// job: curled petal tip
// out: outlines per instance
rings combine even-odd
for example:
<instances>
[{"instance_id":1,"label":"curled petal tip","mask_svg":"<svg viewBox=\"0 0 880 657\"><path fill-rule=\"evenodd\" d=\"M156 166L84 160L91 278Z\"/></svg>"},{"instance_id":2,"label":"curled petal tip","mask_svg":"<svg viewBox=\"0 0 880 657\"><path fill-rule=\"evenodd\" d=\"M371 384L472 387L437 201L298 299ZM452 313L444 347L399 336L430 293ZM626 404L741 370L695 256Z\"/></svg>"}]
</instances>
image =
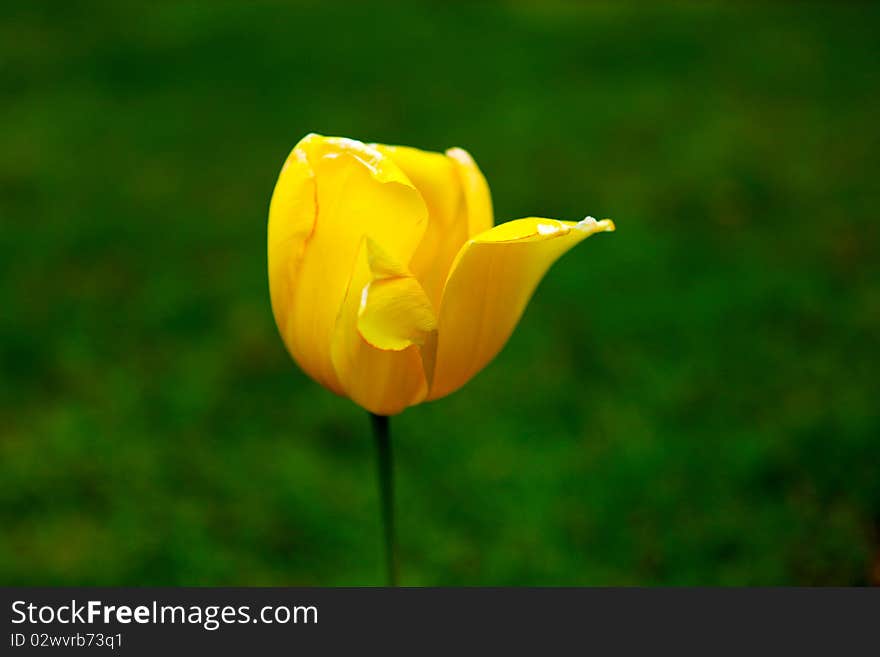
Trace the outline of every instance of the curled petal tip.
<instances>
[{"instance_id":1,"label":"curled petal tip","mask_svg":"<svg viewBox=\"0 0 880 657\"><path fill-rule=\"evenodd\" d=\"M575 228L592 234L598 232L612 232L616 230L614 222L610 219L597 220L591 216L587 216L581 221L576 224Z\"/></svg>"},{"instance_id":2,"label":"curled petal tip","mask_svg":"<svg viewBox=\"0 0 880 657\"><path fill-rule=\"evenodd\" d=\"M454 147L446 150L445 154L463 164L470 165L474 164L473 158L471 156L467 151L459 147Z\"/></svg>"}]
</instances>

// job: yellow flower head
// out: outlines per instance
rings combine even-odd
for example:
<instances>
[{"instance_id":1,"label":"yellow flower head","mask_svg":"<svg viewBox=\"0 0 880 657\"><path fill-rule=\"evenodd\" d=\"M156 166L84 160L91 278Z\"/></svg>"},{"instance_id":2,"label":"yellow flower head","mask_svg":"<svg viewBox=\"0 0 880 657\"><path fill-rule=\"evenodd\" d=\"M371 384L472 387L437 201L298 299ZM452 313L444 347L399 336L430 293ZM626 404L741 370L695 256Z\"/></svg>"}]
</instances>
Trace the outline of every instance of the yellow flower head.
<instances>
[{"instance_id":1,"label":"yellow flower head","mask_svg":"<svg viewBox=\"0 0 880 657\"><path fill-rule=\"evenodd\" d=\"M592 233L615 230L612 221L588 218L576 223L540 218L519 219L493 227L491 199L485 179L468 153L455 147L444 154L310 134L297 143L282 169L271 200L268 229L268 272L273 313L282 338L292 357L312 379L379 415L394 415L414 404L451 394L479 372L504 346L542 276L561 255Z\"/></svg>"}]
</instances>

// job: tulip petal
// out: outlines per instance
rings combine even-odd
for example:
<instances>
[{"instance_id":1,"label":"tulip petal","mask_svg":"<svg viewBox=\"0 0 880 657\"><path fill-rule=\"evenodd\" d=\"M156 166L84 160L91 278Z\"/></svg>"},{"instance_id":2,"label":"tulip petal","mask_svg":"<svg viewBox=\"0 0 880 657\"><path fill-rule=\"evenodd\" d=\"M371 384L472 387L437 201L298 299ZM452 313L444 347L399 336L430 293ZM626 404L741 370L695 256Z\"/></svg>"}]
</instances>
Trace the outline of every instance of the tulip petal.
<instances>
[{"instance_id":1,"label":"tulip petal","mask_svg":"<svg viewBox=\"0 0 880 657\"><path fill-rule=\"evenodd\" d=\"M422 195L429 212L429 222L424 236L410 263L410 268L434 306L438 309L443 287L453 259L468 236L467 204L456 161L444 154L425 151L408 147L375 145L379 150L391 157L406 174Z\"/></svg>"},{"instance_id":2,"label":"tulip petal","mask_svg":"<svg viewBox=\"0 0 880 657\"><path fill-rule=\"evenodd\" d=\"M371 412L383 415L393 415L422 400L427 392L427 382L424 372L419 348L436 328L436 321L430 303L415 278L370 238L364 238L356 260L351 282L337 320L332 349L333 364L346 394L354 401Z\"/></svg>"},{"instance_id":3,"label":"tulip petal","mask_svg":"<svg viewBox=\"0 0 880 657\"><path fill-rule=\"evenodd\" d=\"M446 151L447 156L453 161L464 191L467 210L468 236L473 237L492 228L494 221L490 191L485 178L469 153L461 148L453 148Z\"/></svg>"},{"instance_id":4,"label":"tulip petal","mask_svg":"<svg viewBox=\"0 0 880 657\"><path fill-rule=\"evenodd\" d=\"M297 147L291 152L281 171L271 200L268 227L268 260L271 302L273 313L280 332L284 334L288 322L294 266L302 256L303 247L314 226L316 211L316 199L314 174L303 151Z\"/></svg>"},{"instance_id":5,"label":"tulip petal","mask_svg":"<svg viewBox=\"0 0 880 657\"><path fill-rule=\"evenodd\" d=\"M438 319L437 348L433 375L428 399L438 399L458 389L485 366L503 347L519 320L536 287L550 266L563 254L585 238L597 232L614 230L614 224L609 220L597 221L589 217L578 223L539 218L520 219L497 226L470 239L456 257L444 290Z\"/></svg>"},{"instance_id":6,"label":"tulip petal","mask_svg":"<svg viewBox=\"0 0 880 657\"><path fill-rule=\"evenodd\" d=\"M398 351L406 348L411 345L423 345L427 334L436 329L436 320L430 302L416 279L412 277L373 280L363 289L360 313L358 319L358 329L362 337L370 344L380 349Z\"/></svg>"},{"instance_id":7,"label":"tulip petal","mask_svg":"<svg viewBox=\"0 0 880 657\"><path fill-rule=\"evenodd\" d=\"M279 179L270 208L269 245L270 285L277 322L288 350L301 367L318 382L340 394L345 390L332 363L331 347L336 321L348 288L357 254L364 235L377 240L393 258L401 262L409 262L424 233L427 222L427 211L421 196L403 172L392 160L375 149L353 140L309 135L297 145Z\"/></svg>"},{"instance_id":8,"label":"tulip petal","mask_svg":"<svg viewBox=\"0 0 880 657\"><path fill-rule=\"evenodd\" d=\"M370 144L375 148L392 159L397 166L404 172L412 183L421 193L429 211L431 220L435 220L448 227L457 217L462 194L456 162L442 153L426 151L411 147Z\"/></svg>"}]
</instances>

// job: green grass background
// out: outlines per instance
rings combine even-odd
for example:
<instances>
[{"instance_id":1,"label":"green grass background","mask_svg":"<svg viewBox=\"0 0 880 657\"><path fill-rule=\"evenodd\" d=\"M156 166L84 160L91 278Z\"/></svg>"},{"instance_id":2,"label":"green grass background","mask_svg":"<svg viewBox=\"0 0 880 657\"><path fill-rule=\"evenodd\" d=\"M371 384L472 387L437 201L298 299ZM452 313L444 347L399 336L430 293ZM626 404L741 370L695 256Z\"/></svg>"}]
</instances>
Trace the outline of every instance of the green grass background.
<instances>
[{"instance_id":1,"label":"green grass background","mask_svg":"<svg viewBox=\"0 0 880 657\"><path fill-rule=\"evenodd\" d=\"M447 399L409 410L394 421L402 582L411 585L689 585L864 584L880 581L880 387L880 269L878 224L880 156L880 13L876 5L648 5L496 4L54 3L5 3L0 26L0 584L373 585L384 581L374 457L366 414L311 382L293 365L276 333L268 301L265 236L268 203L277 173L292 144L309 131L436 149L459 145L471 150L491 183L498 222L522 216L614 217L618 233L593 237L552 268L504 352L465 388Z\"/></svg>"}]
</instances>

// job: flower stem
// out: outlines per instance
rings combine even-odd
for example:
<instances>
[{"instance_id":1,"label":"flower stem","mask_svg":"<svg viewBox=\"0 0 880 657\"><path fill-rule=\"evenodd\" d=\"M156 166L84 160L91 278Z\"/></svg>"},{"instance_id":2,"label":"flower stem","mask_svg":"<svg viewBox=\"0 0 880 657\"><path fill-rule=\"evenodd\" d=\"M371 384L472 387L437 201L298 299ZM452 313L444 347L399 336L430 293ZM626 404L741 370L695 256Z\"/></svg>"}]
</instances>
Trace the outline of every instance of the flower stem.
<instances>
[{"instance_id":1,"label":"flower stem","mask_svg":"<svg viewBox=\"0 0 880 657\"><path fill-rule=\"evenodd\" d=\"M372 424L377 450L378 475L380 494L382 517L384 532L387 580L388 586L398 586L398 566L395 536L394 513L393 464L390 437L389 416L371 414Z\"/></svg>"}]
</instances>

